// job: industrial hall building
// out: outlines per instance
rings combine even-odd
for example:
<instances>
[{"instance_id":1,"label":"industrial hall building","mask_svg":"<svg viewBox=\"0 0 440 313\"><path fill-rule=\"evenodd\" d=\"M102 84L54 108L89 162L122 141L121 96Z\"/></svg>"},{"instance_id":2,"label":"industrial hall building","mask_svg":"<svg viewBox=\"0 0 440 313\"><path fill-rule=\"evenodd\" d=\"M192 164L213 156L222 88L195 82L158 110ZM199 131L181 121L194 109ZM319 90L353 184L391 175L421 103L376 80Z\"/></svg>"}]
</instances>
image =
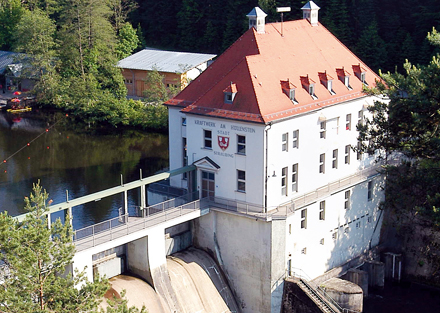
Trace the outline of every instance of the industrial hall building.
<instances>
[{"instance_id":1,"label":"industrial hall building","mask_svg":"<svg viewBox=\"0 0 440 313\"><path fill-rule=\"evenodd\" d=\"M354 152L358 143L356 126L369 114L367 109L377 99L363 92L363 86L374 87L380 77L324 27L318 20L318 6L311 1L303 7L303 19L278 23L265 23L266 13L255 7L248 15L249 29L178 95L166 103L169 113L170 170L191 164L197 167L196 175L184 174L172 177L171 186L198 191L201 198L207 198L211 203L211 212L194 221L193 230L194 245L211 252L224 271L244 312L280 312L284 278L294 272L301 272L313 279L359 256L378 244L382 217L378 206L383 197L382 186L384 182L373 157Z\"/></svg>"}]
</instances>

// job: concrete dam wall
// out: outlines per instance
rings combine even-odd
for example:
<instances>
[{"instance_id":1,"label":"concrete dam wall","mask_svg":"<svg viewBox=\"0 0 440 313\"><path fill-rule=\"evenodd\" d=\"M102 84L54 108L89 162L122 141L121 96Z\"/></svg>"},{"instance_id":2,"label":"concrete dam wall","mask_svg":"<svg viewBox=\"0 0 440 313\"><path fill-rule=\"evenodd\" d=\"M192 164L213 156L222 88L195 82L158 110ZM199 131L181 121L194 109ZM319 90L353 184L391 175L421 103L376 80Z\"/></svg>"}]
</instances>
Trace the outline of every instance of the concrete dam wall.
<instances>
[{"instance_id":1,"label":"concrete dam wall","mask_svg":"<svg viewBox=\"0 0 440 313\"><path fill-rule=\"evenodd\" d=\"M141 309L144 304L150 313L164 313L173 312L185 313L204 312L209 313L240 312L233 295L221 271L215 262L205 251L193 248L190 248L186 250L167 257L167 265L169 277L176 301L174 308L178 308L178 311L172 311L166 301L146 282L138 278L127 275L119 275L109 280L113 288L105 296L110 296L114 293L117 297L125 288L126 292L126 297L130 306L134 305Z\"/></svg>"}]
</instances>

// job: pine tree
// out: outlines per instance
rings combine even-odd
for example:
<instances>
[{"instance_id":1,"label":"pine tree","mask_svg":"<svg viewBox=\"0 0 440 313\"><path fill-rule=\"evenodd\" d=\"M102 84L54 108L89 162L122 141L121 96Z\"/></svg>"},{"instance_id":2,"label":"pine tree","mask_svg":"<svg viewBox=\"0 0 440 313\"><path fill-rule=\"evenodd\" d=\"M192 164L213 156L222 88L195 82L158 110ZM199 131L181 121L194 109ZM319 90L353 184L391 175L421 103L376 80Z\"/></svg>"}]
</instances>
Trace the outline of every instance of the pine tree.
<instances>
[{"instance_id":1,"label":"pine tree","mask_svg":"<svg viewBox=\"0 0 440 313\"><path fill-rule=\"evenodd\" d=\"M0 256L5 275L3 281L0 285L0 311L9 313L30 312L84 312L96 309L100 299L108 288L108 282L102 281L89 282L85 278L84 273L65 272L71 265L75 249L72 243L72 230L69 222L63 225L59 219L49 227L46 214L48 201L48 193L35 183L31 196L25 198L26 209L29 213L23 221L19 222L10 216L6 212L0 213Z\"/></svg>"},{"instance_id":2,"label":"pine tree","mask_svg":"<svg viewBox=\"0 0 440 313\"><path fill-rule=\"evenodd\" d=\"M378 29L377 24L374 20L362 33L357 44L356 49L357 55L367 64L374 70L376 71L382 67L386 64L387 58L387 51L385 45L385 43L378 34Z\"/></svg>"},{"instance_id":3,"label":"pine tree","mask_svg":"<svg viewBox=\"0 0 440 313\"><path fill-rule=\"evenodd\" d=\"M47 192L37 183L33 187L33 192L29 197L25 197L25 209L29 212L24 220L20 221L10 216L5 212L0 213L0 274L0 313L14 313L31 312L35 313L54 312L65 312L69 313L84 312L97 312L104 293L109 289L108 280L97 277L92 283L85 278L85 272L75 271L74 273L70 270L75 250L72 240L72 229L69 222L62 224L59 219L48 227L47 207L50 203ZM139 313L146 313L145 307L140 311L134 307L129 308L126 300L122 294L122 299L114 300L110 299L106 310L100 309L101 313L115 313L120 312ZM66 217L67 222L70 217Z\"/></svg>"}]
</instances>

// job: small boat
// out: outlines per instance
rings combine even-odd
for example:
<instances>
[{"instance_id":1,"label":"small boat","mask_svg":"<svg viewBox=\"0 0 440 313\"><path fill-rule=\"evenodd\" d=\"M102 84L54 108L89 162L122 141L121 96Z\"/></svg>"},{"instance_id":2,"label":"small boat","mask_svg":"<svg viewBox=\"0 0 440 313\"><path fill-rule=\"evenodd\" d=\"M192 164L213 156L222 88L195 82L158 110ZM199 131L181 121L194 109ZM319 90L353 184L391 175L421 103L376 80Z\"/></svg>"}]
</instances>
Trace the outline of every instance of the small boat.
<instances>
[{"instance_id":1,"label":"small boat","mask_svg":"<svg viewBox=\"0 0 440 313\"><path fill-rule=\"evenodd\" d=\"M33 109L30 107L24 107L22 108L13 108L7 109L7 112L12 113L18 113L30 111Z\"/></svg>"}]
</instances>

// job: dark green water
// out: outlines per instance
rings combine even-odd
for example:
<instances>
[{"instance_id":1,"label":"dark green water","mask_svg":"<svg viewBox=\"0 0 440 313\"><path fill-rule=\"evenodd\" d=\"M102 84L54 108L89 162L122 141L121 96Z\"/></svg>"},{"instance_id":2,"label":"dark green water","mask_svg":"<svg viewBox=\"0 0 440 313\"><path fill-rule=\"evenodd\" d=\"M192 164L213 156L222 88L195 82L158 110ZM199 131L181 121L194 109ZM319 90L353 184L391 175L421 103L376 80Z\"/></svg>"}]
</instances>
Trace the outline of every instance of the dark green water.
<instances>
[{"instance_id":1,"label":"dark green water","mask_svg":"<svg viewBox=\"0 0 440 313\"><path fill-rule=\"evenodd\" d=\"M61 114L52 114L35 111L17 115L0 111L0 211L8 211L12 216L24 213L24 197L29 195L32 189L32 184L40 180L40 184L46 189L54 203L65 202L67 189L71 200L95 192L119 185L123 174L124 183L139 179L141 169L145 178L168 166L168 137L162 134L132 131L102 135L92 135L88 132L75 130L68 126L70 119ZM73 207L73 227L77 229L117 216L118 208L122 206L123 200L121 196L114 196L83 206ZM138 191L129 192L129 211L140 203Z\"/></svg>"}]
</instances>

